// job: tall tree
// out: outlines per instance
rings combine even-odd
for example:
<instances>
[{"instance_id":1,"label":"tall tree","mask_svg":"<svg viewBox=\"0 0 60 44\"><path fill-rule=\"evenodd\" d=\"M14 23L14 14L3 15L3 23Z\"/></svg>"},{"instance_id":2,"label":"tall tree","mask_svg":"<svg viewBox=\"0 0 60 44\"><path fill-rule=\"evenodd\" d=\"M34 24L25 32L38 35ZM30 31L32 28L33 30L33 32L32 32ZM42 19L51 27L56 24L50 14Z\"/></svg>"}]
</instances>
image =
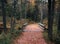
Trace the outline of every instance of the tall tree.
<instances>
[{"instance_id":1,"label":"tall tree","mask_svg":"<svg viewBox=\"0 0 60 44\"><path fill-rule=\"evenodd\" d=\"M54 13L54 8L55 0L48 0L48 36L51 41L52 39L52 35L53 25Z\"/></svg>"},{"instance_id":2,"label":"tall tree","mask_svg":"<svg viewBox=\"0 0 60 44\"><path fill-rule=\"evenodd\" d=\"M22 19L22 0L20 0L20 4L21 2L20 7L20 19Z\"/></svg>"},{"instance_id":3,"label":"tall tree","mask_svg":"<svg viewBox=\"0 0 60 44\"><path fill-rule=\"evenodd\" d=\"M58 10L57 8L58 16L58 35L60 38L60 0L58 0Z\"/></svg>"},{"instance_id":4,"label":"tall tree","mask_svg":"<svg viewBox=\"0 0 60 44\"><path fill-rule=\"evenodd\" d=\"M58 33L60 30L60 24L59 26L60 22L60 0L58 0L58 11L57 9L58 15Z\"/></svg>"},{"instance_id":5,"label":"tall tree","mask_svg":"<svg viewBox=\"0 0 60 44\"><path fill-rule=\"evenodd\" d=\"M13 7L13 16L14 14L13 23L13 29L14 29L16 22L16 14L17 4L18 0L14 0L13 4L14 2Z\"/></svg>"},{"instance_id":6,"label":"tall tree","mask_svg":"<svg viewBox=\"0 0 60 44\"><path fill-rule=\"evenodd\" d=\"M36 22L38 22L38 16L39 12L38 5L36 4L34 9L35 9L33 13L35 23Z\"/></svg>"},{"instance_id":7,"label":"tall tree","mask_svg":"<svg viewBox=\"0 0 60 44\"><path fill-rule=\"evenodd\" d=\"M26 18L27 14L26 16L27 12L26 14L27 10L27 0L25 0L25 20Z\"/></svg>"},{"instance_id":8,"label":"tall tree","mask_svg":"<svg viewBox=\"0 0 60 44\"><path fill-rule=\"evenodd\" d=\"M15 24L16 16L16 11L17 7L16 9L17 5L17 1L19 0L14 0L14 6L13 4L14 9L13 7L14 12L13 10L14 14L13 12L14 16L14 22Z\"/></svg>"},{"instance_id":9,"label":"tall tree","mask_svg":"<svg viewBox=\"0 0 60 44\"><path fill-rule=\"evenodd\" d=\"M6 28L6 6L7 0L1 0L2 10L3 22L4 27L4 31L8 30Z\"/></svg>"},{"instance_id":10,"label":"tall tree","mask_svg":"<svg viewBox=\"0 0 60 44\"><path fill-rule=\"evenodd\" d=\"M38 23L38 19L39 11L38 5L39 7L39 0L35 0L35 4L34 8L35 6L34 10L34 14L33 12L35 23L37 21Z\"/></svg>"},{"instance_id":11,"label":"tall tree","mask_svg":"<svg viewBox=\"0 0 60 44\"><path fill-rule=\"evenodd\" d=\"M40 22L43 23L43 4L42 0L41 0L40 7L41 17Z\"/></svg>"},{"instance_id":12,"label":"tall tree","mask_svg":"<svg viewBox=\"0 0 60 44\"><path fill-rule=\"evenodd\" d=\"M15 28L16 18L16 9L18 0L13 0L13 14L11 14L11 31L12 33Z\"/></svg>"}]
</instances>

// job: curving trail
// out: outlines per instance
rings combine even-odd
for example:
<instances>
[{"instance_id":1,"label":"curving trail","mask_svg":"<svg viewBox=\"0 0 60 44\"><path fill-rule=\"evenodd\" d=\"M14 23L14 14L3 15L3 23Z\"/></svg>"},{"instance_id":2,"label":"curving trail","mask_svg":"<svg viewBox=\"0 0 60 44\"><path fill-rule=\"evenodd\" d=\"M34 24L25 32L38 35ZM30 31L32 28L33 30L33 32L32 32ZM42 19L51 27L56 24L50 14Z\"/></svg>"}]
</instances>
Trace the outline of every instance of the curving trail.
<instances>
[{"instance_id":1,"label":"curving trail","mask_svg":"<svg viewBox=\"0 0 60 44\"><path fill-rule=\"evenodd\" d=\"M23 34L15 40L14 39L14 44L47 44L45 40L44 41L43 33L43 29L37 24L31 24L27 26L26 26L24 30L25 31L21 33Z\"/></svg>"}]
</instances>

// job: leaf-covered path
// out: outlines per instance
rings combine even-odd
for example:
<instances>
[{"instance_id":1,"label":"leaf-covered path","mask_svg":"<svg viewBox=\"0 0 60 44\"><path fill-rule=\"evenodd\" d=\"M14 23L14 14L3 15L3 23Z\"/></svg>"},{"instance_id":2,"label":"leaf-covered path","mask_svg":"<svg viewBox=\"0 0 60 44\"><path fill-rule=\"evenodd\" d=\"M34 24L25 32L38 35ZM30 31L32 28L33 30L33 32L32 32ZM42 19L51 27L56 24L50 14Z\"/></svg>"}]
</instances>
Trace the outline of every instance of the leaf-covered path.
<instances>
[{"instance_id":1,"label":"leaf-covered path","mask_svg":"<svg viewBox=\"0 0 60 44\"><path fill-rule=\"evenodd\" d=\"M24 28L24 32L22 32L22 35L15 40L14 39L14 44L47 44L43 36L43 29L37 24L31 24L29 25Z\"/></svg>"}]
</instances>

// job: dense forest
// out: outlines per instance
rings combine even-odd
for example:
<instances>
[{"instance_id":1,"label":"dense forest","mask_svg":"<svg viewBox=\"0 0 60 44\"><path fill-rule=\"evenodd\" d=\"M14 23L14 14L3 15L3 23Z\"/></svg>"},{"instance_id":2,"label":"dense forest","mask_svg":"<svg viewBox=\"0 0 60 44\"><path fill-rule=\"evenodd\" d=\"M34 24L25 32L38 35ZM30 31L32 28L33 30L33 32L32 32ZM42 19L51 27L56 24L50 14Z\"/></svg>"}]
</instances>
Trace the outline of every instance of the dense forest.
<instances>
[{"instance_id":1,"label":"dense forest","mask_svg":"<svg viewBox=\"0 0 60 44\"><path fill-rule=\"evenodd\" d=\"M0 42L1 40L0 44L7 44L11 43L9 44L13 43L10 41L14 41L11 39L13 39L20 35L21 33L22 35L22 32L25 26L32 24L40 24L41 27L44 28L44 37L48 43L48 41L51 41L55 44L60 44L60 5L59 7L60 3L60 0L0 0Z\"/></svg>"}]
</instances>

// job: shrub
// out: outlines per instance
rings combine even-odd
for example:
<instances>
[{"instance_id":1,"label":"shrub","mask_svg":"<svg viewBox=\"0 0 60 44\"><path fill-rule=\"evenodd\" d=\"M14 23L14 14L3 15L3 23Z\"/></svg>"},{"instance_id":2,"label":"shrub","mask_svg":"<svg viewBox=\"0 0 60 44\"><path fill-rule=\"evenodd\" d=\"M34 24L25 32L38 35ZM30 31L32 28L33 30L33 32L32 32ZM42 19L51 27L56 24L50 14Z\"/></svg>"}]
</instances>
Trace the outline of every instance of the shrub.
<instances>
[{"instance_id":1,"label":"shrub","mask_svg":"<svg viewBox=\"0 0 60 44\"><path fill-rule=\"evenodd\" d=\"M17 37L20 33L22 31L16 30L12 31L14 32L9 32L6 34L3 32L1 33L0 38L0 44L12 44L12 42L16 36Z\"/></svg>"}]
</instances>

